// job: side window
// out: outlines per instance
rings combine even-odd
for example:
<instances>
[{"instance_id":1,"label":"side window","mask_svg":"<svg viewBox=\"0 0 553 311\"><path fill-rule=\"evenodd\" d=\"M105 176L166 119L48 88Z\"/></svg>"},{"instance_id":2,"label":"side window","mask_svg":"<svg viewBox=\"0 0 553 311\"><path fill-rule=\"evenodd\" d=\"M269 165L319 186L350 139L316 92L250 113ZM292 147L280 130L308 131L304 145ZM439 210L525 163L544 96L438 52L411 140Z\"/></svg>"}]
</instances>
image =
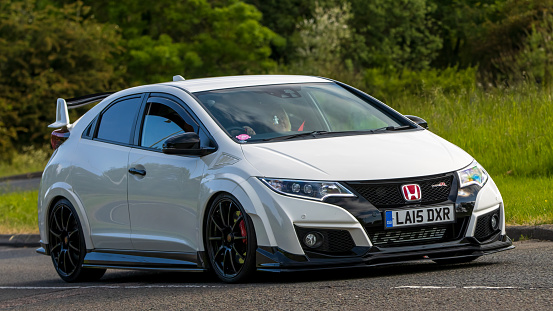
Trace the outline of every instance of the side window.
<instances>
[{"instance_id":1,"label":"side window","mask_svg":"<svg viewBox=\"0 0 553 311\"><path fill-rule=\"evenodd\" d=\"M140 146L161 150L164 141L169 137L187 132L195 132L195 127L191 124L190 120L186 121L172 108L163 104L152 102L146 108L144 119L144 124L142 128L141 139Z\"/></svg>"},{"instance_id":2,"label":"side window","mask_svg":"<svg viewBox=\"0 0 553 311\"><path fill-rule=\"evenodd\" d=\"M134 121L136 120L136 116L141 103L141 98L139 97L121 100L110 107L106 111L102 113L96 137L100 139L118 143L129 144L130 142Z\"/></svg>"}]
</instances>

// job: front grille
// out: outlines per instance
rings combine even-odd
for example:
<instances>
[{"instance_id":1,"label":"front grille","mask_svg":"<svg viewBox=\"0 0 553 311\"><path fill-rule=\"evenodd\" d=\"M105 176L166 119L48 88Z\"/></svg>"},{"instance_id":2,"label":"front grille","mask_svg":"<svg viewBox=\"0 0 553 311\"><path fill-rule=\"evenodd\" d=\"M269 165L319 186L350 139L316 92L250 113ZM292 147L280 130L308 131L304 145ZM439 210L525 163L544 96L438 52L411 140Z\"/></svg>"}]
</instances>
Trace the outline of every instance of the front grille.
<instances>
[{"instance_id":1,"label":"front grille","mask_svg":"<svg viewBox=\"0 0 553 311\"><path fill-rule=\"evenodd\" d=\"M447 236L450 226L446 225L439 226L422 227L387 230L381 230L369 232L369 236L374 246L397 246L404 243L417 244L422 244L435 242L443 239Z\"/></svg>"},{"instance_id":2,"label":"front grille","mask_svg":"<svg viewBox=\"0 0 553 311\"><path fill-rule=\"evenodd\" d=\"M421 204L430 204L442 202L447 200L452 187L453 175L448 175L426 179L420 179L398 182L384 182L380 183L364 182L350 182L347 184L376 207L399 207L407 204L401 192L401 186L407 184L418 184L421 188ZM446 186L437 186L442 184L443 182Z\"/></svg>"},{"instance_id":3,"label":"front grille","mask_svg":"<svg viewBox=\"0 0 553 311\"><path fill-rule=\"evenodd\" d=\"M321 229L315 228L304 228L295 226L296 231L298 238L301 243L303 249L307 251L324 253L337 254L343 254L350 253L355 244L352 238L350 233L346 230ZM322 245L316 248L310 248L304 244L304 238L307 234L313 232L321 234L323 238L323 242Z\"/></svg>"},{"instance_id":4,"label":"front grille","mask_svg":"<svg viewBox=\"0 0 553 311\"><path fill-rule=\"evenodd\" d=\"M365 227L367 233L373 245L380 247L395 247L409 245L431 244L431 243L452 241L461 238L465 235L470 217L457 218L455 223L449 224L409 227L394 229L384 230L380 227Z\"/></svg>"},{"instance_id":5,"label":"front grille","mask_svg":"<svg viewBox=\"0 0 553 311\"><path fill-rule=\"evenodd\" d=\"M495 234L499 233L500 229L499 228L495 230L492 228L491 221L492 218L495 214L499 222L500 216L500 212L499 207L498 209L478 217L476 226L474 236L478 241L483 242L491 238Z\"/></svg>"}]
</instances>

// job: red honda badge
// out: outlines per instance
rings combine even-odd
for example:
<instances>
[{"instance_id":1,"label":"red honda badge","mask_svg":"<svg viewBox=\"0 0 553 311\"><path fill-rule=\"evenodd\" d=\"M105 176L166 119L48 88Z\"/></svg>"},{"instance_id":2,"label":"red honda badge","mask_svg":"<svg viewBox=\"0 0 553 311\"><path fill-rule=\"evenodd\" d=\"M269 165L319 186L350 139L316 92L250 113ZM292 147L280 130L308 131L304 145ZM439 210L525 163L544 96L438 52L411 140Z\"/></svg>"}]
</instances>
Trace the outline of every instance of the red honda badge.
<instances>
[{"instance_id":1,"label":"red honda badge","mask_svg":"<svg viewBox=\"0 0 553 311\"><path fill-rule=\"evenodd\" d=\"M409 184L407 185L403 185L402 188L402 192L405 200L408 201L417 201L421 200L421 189L419 185L417 184Z\"/></svg>"}]
</instances>

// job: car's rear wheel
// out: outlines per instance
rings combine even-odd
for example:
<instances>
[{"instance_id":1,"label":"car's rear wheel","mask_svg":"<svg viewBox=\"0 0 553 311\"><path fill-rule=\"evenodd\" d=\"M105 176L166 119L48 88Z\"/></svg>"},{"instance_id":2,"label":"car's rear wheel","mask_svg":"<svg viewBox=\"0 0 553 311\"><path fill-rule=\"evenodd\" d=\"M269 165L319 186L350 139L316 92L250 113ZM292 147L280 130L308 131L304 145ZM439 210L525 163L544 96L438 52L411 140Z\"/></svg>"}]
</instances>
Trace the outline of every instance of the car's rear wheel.
<instances>
[{"instance_id":1,"label":"car's rear wheel","mask_svg":"<svg viewBox=\"0 0 553 311\"><path fill-rule=\"evenodd\" d=\"M243 281L252 275L255 270L256 237L253 224L251 220L237 200L233 197L229 195L219 195L213 202L210 207L207 215L204 234L206 249L210 263L211 268L218 277L224 282L233 283Z\"/></svg>"},{"instance_id":2,"label":"car's rear wheel","mask_svg":"<svg viewBox=\"0 0 553 311\"><path fill-rule=\"evenodd\" d=\"M60 199L51 210L49 216L49 236L50 254L55 268L60 277L67 282L75 282L92 281L100 279L105 273L105 269L88 269L82 267L86 250L82 228L78 217L72 204L67 199Z\"/></svg>"}]
</instances>

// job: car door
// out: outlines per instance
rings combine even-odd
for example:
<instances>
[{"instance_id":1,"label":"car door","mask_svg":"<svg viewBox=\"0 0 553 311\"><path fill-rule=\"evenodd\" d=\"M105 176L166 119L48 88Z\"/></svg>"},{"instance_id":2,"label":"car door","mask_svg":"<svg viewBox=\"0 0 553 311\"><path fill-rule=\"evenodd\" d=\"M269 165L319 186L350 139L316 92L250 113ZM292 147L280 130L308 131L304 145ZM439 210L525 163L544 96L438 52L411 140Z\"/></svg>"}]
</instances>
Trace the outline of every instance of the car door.
<instances>
[{"instance_id":1,"label":"car door","mask_svg":"<svg viewBox=\"0 0 553 311\"><path fill-rule=\"evenodd\" d=\"M91 231L91 238L96 249L133 249L130 237L130 223L127 199L128 166L128 158L139 111L143 100L143 94L121 98L116 100L100 113L85 131L80 144L74 155L74 162L79 164L74 167L73 190L77 193L85 207Z\"/></svg>"},{"instance_id":2,"label":"car door","mask_svg":"<svg viewBox=\"0 0 553 311\"><path fill-rule=\"evenodd\" d=\"M133 244L136 250L161 251L195 252L197 248L197 223L198 216L197 201L202 174L204 170L203 162L196 156L171 155L162 153L163 142L169 137L186 132L198 132L199 128L197 124L183 108L184 104L168 98L158 97L150 97L141 114L141 124L138 128L139 134L135 139L136 146L130 151L128 168L129 172L128 198Z\"/></svg>"}]
</instances>

